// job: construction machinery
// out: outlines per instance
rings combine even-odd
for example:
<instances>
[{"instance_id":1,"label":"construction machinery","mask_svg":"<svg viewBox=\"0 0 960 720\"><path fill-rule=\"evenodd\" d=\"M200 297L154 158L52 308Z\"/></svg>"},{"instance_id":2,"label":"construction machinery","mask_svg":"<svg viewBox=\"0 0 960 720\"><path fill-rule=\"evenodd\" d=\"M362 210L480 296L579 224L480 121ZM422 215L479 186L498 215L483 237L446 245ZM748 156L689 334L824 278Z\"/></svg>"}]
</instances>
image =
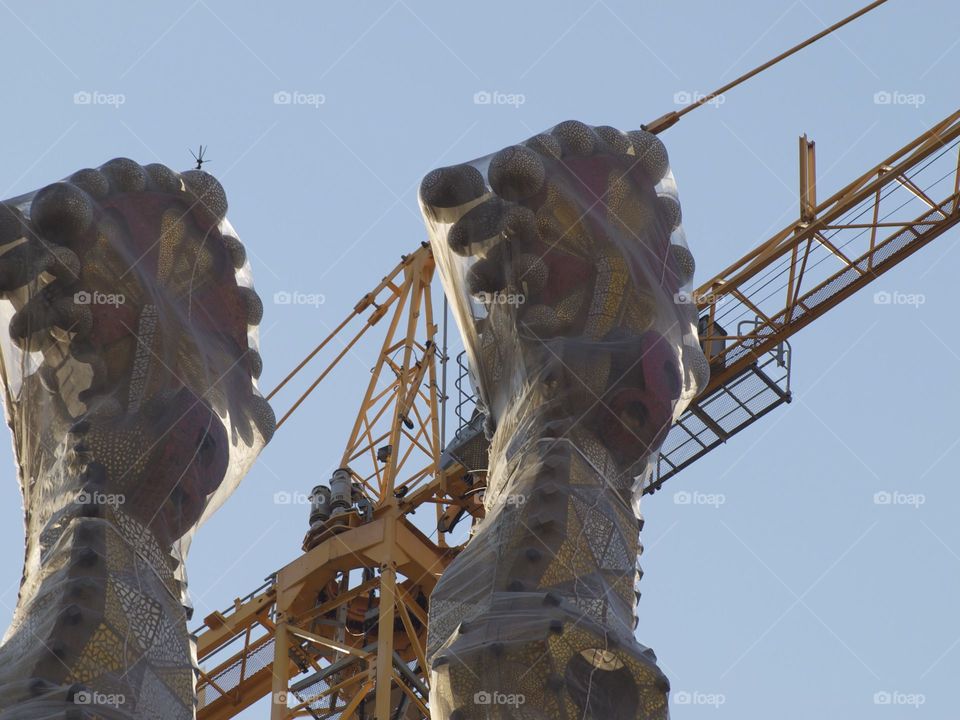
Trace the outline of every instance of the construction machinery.
<instances>
[{"instance_id":1,"label":"construction machinery","mask_svg":"<svg viewBox=\"0 0 960 720\"><path fill-rule=\"evenodd\" d=\"M386 717L428 717L423 655L428 594L446 565L462 546L449 539L462 519L481 520L485 459L480 420L469 413L470 393L462 369L454 387L461 423L447 448L441 447L441 367L449 361L437 343L438 329L429 294L434 268L430 248L420 245L355 305L353 313L318 346L317 355L354 324L361 326L343 347L348 348L375 326L385 327L383 344L341 460L357 496L346 512L311 526L305 553L270 576L266 584L221 612L210 614L198 630L198 657L205 668L201 674L199 718L229 717L273 692L273 717L349 717L359 709L378 718L377 701L389 708ZM713 369L710 383L669 433L646 493L658 491L668 479L791 398L789 337L960 222L960 111L956 111L822 202L816 199L814 143L800 138L800 214L796 221L703 284L694 293L700 316L701 343ZM409 518L419 507L434 506L437 530L429 537ZM344 348L296 403L293 410L347 353Z\"/></svg>"},{"instance_id":2,"label":"construction machinery","mask_svg":"<svg viewBox=\"0 0 960 720\"><path fill-rule=\"evenodd\" d=\"M310 525L301 555L269 576L263 585L221 611L208 615L196 632L200 671L198 718L230 718L269 694L272 720L297 717L386 720L429 717L425 650L427 608L431 591L451 559L464 547L469 526L483 518L486 454L482 416L475 412L467 371L446 355L444 313L435 311L431 291L435 262L430 248L421 243L356 304L349 316L270 394L272 398L312 361L332 356L280 420L280 427L366 333L378 332L384 338L337 471L328 486L313 489ZM815 143L805 136L799 140L798 216L792 223L698 287L690 298L698 308L700 341L711 367L711 381L670 431L644 493L654 494L666 481L790 399L791 336L960 222L960 109L926 130L826 199L818 199ZM718 91L723 92L878 5L881 0ZM659 133L718 93L711 93L680 113L669 113L646 127ZM448 413L459 419L448 442L444 426ZM429 524L414 512L433 506Z\"/></svg>"}]
</instances>

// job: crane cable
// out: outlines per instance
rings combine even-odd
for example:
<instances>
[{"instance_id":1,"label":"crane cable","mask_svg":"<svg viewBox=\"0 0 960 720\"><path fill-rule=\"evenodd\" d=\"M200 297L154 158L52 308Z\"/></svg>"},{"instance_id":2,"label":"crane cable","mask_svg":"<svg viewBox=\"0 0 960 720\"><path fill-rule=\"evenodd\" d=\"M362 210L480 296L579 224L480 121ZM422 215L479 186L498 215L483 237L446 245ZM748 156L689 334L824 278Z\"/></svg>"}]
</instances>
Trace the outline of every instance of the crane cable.
<instances>
[{"instance_id":1,"label":"crane cable","mask_svg":"<svg viewBox=\"0 0 960 720\"><path fill-rule=\"evenodd\" d=\"M858 11L811 37L718 89L704 96L700 97L680 110L668 113L648 124L643 126L643 129L655 134L659 133L675 124L685 115L697 108L708 103L733 88L803 49L883 4L889 0L876 0Z\"/></svg>"}]
</instances>

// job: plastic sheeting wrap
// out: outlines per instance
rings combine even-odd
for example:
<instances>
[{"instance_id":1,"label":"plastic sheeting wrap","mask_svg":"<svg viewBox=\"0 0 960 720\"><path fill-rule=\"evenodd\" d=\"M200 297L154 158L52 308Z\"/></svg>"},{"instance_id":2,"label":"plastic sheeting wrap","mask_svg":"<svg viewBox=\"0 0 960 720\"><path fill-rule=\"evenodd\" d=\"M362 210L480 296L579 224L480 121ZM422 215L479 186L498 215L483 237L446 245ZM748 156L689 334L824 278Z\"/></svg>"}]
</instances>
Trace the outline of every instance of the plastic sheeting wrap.
<instances>
[{"instance_id":1,"label":"plastic sheeting wrap","mask_svg":"<svg viewBox=\"0 0 960 720\"><path fill-rule=\"evenodd\" d=\"M446 570L431 597L428 648L431 665L431 708L434 718L605 719L666 718L668 685L651 651L635 642L640 487L670 426L709 378L709 368L697 338L696 309L688 294L695 265L684 239L679 202L665 147L655 135L567 121L524 142L472 162L434 170L422 181L419 198L444 286L462 335L491 436L484 519L465 549Z\"/></svg>"},{"instance_id":2,"label":"plastic sheeting wrap","mask_svg":"<svg viewBox=\"0 0 960 720\"><path fill-rule=\"evenodd\" d=\"M193 718L195 653L186 627L189 611L183 562L194 529L232 492L274 430L273 413L255 387L260 370L256 328L263 314L242 245L225 217L227 202L222 186L202 170L177 173L160 164L142 166L131 160L117 159L0 205L0 306L4 319L0 342L6 414L12 433L25 512L26 536L25 565L14 619L0 650L0 718Z\"/></svg>"}]
</instances>

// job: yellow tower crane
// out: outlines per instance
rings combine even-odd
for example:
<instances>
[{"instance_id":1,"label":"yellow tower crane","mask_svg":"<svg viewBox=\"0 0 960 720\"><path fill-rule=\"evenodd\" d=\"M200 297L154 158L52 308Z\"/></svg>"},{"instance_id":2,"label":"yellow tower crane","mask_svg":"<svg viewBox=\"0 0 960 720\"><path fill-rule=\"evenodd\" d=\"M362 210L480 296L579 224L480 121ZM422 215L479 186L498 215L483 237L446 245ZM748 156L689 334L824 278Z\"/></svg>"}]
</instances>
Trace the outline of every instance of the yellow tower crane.
<instances>
[{"instance_id":1,"label":"yellow tower crane","mask_svg":"<svg viewBox=\"0 0 960 720\"><path fill-rule=\"evenodd\" d=\"M428 601L437 579L465 542L461 519L482 520L486 454L480 418L472 414L463 371L458 380L460 427L445 445L447 346L438 344L438 327L431 291L435 263L429 245L421 244L357 302L351 313L270 393L272 398L312 362L332 355L316 378L281 417L281 427L366 333L380 332L383 340L328 497L318 489L302 554L272 574L263 585L223 610L207 616L196 632L200 672L198 719L230 718L268 695L272 698L270 720L293 718L403 720L429 718L425 645ZM956 111L825 200L817 201L815 143L802 136L799 146L798 219L703 284L691 296L699 308L700 338L713 372L708 386L671 429L645 493L654 493L671 477L790 398L790 336L960 222L960 110ZM887 1L879 0L681 111L665 115L646 127L656 133L668 128L688 112ZM428 535L410 516L425 505L433 505L436 525Z\"/></svg>"}]
</instances>

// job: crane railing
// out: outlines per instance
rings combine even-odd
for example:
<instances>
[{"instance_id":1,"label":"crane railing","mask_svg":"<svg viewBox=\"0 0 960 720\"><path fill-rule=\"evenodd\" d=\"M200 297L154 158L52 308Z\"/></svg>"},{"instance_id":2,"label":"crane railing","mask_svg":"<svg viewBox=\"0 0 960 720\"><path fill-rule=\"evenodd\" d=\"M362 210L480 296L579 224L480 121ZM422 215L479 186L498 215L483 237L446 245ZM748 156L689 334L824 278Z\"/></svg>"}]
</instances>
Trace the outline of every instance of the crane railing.
<instances>
[{"instance_id":1,"label":"crane railing","mask_svg":"<svg viewBox=\"0 0 960 720\"><path fill-rule=\"evenodd\" d=\"M805 216L702 285L694 295L701 312L701 341L711 361L712 375L705 397L762 358L764 354L960 222L960 154L960 114L959 110L819 205L811 204ZM729 334L729 330L744 319L758 320L746 334ZM801 178L801 207L809 196L810 178ZM875 302L897 302L897 296L879 293Z\"/></svg>"}]
</instances>

